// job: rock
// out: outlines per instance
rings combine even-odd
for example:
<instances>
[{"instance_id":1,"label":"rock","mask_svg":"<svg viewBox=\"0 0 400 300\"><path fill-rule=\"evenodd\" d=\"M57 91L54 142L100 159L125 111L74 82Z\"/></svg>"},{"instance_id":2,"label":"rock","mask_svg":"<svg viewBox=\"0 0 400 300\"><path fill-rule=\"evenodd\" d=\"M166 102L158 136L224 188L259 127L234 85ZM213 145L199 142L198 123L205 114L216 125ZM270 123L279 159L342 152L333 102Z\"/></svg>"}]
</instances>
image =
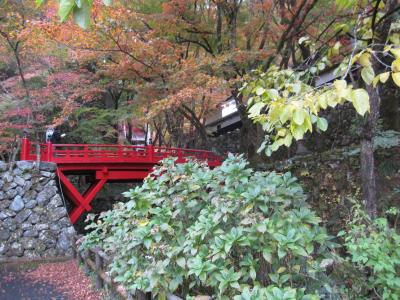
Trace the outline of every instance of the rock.
<instances>
[{"instance_id":1,"label":"rock","mask_svg":"<svg viewBox=\"0 0 400 300\"><path fill-rule=\"evenodd\" d=\"M9 248L8 244L5 242L0 242L0 255L3 255L8 252Z\"/></svg>"},{"instance_id":2,"label":"rock","mask_svg":"<svg viewBox=\"0 0 400 300\"><path fill-rule=\"evenodd\" d=\"M32 213L28 219L28 222L32 224L36 224L40 222L40 215L36 213Z\"/></svg>"},{"instance_id":3,"label":"rock","mask_svg":"<svg viewBox=\"0 0 400 300\"><path fill-rule=\"evenodd\" d=\"M4 188L2 188L4 192L7 192L12 189L18 186L17 185L16 183L12 181L13 182L5 183L3 187Z\"/></svg>"},{"instance_id":4,"label":"rock","mask_svg":"<svg viewBox=\"0 0 400 300\"><path fill-rule=\"evenodd\" d=\"M47 206L48 209L52 209L54 208L63 206L63 202L59 194L57 194L52 198L51 199Z\"/></svg>"},{"instance_id":5,"label":"rock","mask_svg":"<svg viewBox=\"0 0 400 300\"><path fill-rule=\"evenodd\" d=\"M16 195L17 197L18 191L15 189L11 189L7 191L6 194L9 200L10 199L14 199L15 197Z\"/></svg>"},{"instance_id":6,"label":"rock","mask_svg":"<svg viewBox=\"0 0 400 300\"><path fill-rule=\"evenodd\" d=\"M22 196L17 195L11 203L9 208L14 211L16 212L21 211L24 207L24 203L21 197Z\"/></svg>"},{"instance_id":7,"label":"rock","mask_svg":"<svg viewBox=\"0 0 400 300\"><path fill-rule=\"evenodd\" d=\"M4 209L2 212L8 217L12 217L11 218L16 216L16 212L13 211L8 209Z\"/></svg>"},{"instance_id":8,"label":"rock","mask_svg":"<svg viewBox=\"0 0 400 300\"><path fill-rule=\"evenodd\" d=\"M46 211L44 207L40 207L38 206L36 207L32 210L36 213L41 215L46 213Z\"/></svg>"},{"instance_id":9,"label":"rock","mask_svg":"<svg viewBox=\"0 0 400 300\"><path fill-rule=\"evenodd\" d=\"M0 241L7 241L9 239L10 235L10 231L7 229L0 229Z\"/></svg>"},{"instance_id":10,"label":"rock","mask_svg":"<svg viewBox=\"0 0 400 300\"><path fill-rule=\"evenodd\" d=\"M67 217L65 217L61 219L57 222L60 226L65 227L71 226L71 222L69 218Z\"/></svg>"},{"instance_id":11,"label":"rock","mask_svg":"<svg viewBox=\"0 0 400 300\"><path fill-rule=\"evenodd\" d=\"M0 189L2 189L4 185L4 181L0 179Z\"/></svg>"},{"instance_id":12,"label":"rock","mask_svg":"<svg viewBox=\"0 0 400 300\"><path fill-rule=\"evenodd\" d=\"M8 167L9 166L5 163L1 161L0 162L0 171L6 171Z\"/></svg>"},{"instance_id":13,"label":"rock","mask_svg":"<svg viewBox=\"0 0 400 300\"><path fill-rule=\"evenodd\" d=\"M3 179L5 183L11 183L13 180L13 176L8 172L7 172L3 174L2 179Z\"/></svg>"},{"instance_id":14,"label":"rock","mask_svg":"<svg viewBox=\"0 0 400 300\"><path fill-rule=\"evenodd\" d=\"M32 183L29 179L27 182L26 180L22 188L25 193L29 191L30 190L32 186Z\"/></svg>"},{"instance_id":15,"label":"rock","mask_svg":"<svg viewBox=\"0 0 400 300\"><path fill-rule=\"evenodd\" d=\"M23 222L31 216L32 212L32 211L28 209L25 209L21 211L15 216L15 219L17 223L21 223Z\"/></svg>"},{"instance_id":16,"label":"rock","mask_svg":"<svg viewBox=\"0 0 400 300\"><path fill-rule=\"evenodd\" d=\"M51 248L55 246L57 241L57 235L52 232L48 230L45 230L39 233L39 240L43 242L46 246L47 248Z\"/></svg>"},{"instance_id":17,"label":"rock","mask_svg":"<svg viewBox=\"0 0 400 300\"><path fill-rule=\"evenodd\" d=\"M12 231L9 239L11 241L19 241L20 237L22 237L23 231L22 229L16 229Z\"/></svg>"},{"instance_id":18,"label":"rock","mask_svg":"<svg viewBox=\"0 0 400 300\"><path fill-rule=\"evenodd\" d=\"M23 171L21 169L17 168L15 168L12 173L14 174L12 175L17 175L18 176L23 174Z\"/></svg>"},{"instance_id":19,"label":"rock","mask_svg":"<svg viewBox=\"0 0 400 300\"><path fill-rule=\"evenodd\" d=\"M0 210L2 210L8 208L11 203L11 202L12 201L8 200L3 199L5 200L0 200Z\"/></svg>"},{"instance_id":20,"label":"rock","mask_svg":"<svg viewBox=\"0 0 400 300\"><path fill-rule=\"evenodd\" d=\"M39 166L39 170L43 171L54 172L55 172L55 171L57 167L57 165L53 163L45 162L40 162Z\"/></svg>"},{"instance_id":21,"label":"rock","mask_svg":"<svg viewBox=\"0 0 400 300\"><path fill-rule=\"evenodd\" d=\"M40 258L40 252L36 250L25 250L23 256L29 259L35 259Z\"/></svg>"},{"instance_id":22,"label":"rock","mask_svg":"<svg viewBox=\"0 0 400 300\"><path fill-rule=\"evenodd\" d=\"M37 230L31 229L33 230L26 230L23 234L24 237L36 237L40 234L39 233Z\"/></svg>"},{"instance_id":23,"label":"rock","mask_svg":"<svg viewBox=\"0 0 400 300\"><path fill-rule=\"evenodd\" d=\"M52 223L54 224L50 224L50 230L57 233L61 230L60 225L56 224L58 223Z\"/></svg>"},{"instance_id":24,"label":"rock","mask_svg":"<svg viewBox=\"0 0 400 300\"><path fill-rule=\"evenodd\" d=\"M32 174L30 173L26 173L22 175L23 179L27 181L31 179L32 178Z\"/></svg>"},{"instance_id":25,"label":"rock","mask_svg":"<svg viewBox=\"0 0 400 300\"><path fill-rule=\"evenodd\" d=\"M58 252L57 249L51 248L52 249L48 249L44 252L43 257L46 258L51 258L56 257L58 256Z\"/></svg>"},{"instance_id":26,"label":"rock","mask_svg":"<svg viewBox=\"0 0 400 300\"><path fill-rule=\"evenodd\" d=\"M71 237L69 237L66 233L62 232L61 232L60 236L57 242L56 248L60 250L66 251L67 250L70 248L71 248Z\"/></svg>"},{"instance_id":27,"label":"rock","mask_svg":"<svg viewBox=\"0 0 400 300\"><path fill-rule=\"evenodd\" d=\"M34 249L35 249L37 245L38 241L37 239L28 237L25 237L21 239L21 243L24 249L29 249L27 250Z\"/></svg>"},{"instance_id":28,"label":"rock","mask_svg":"<svg viewBox=\"0 0 400 300\"><path fill-rule=\"evenodd\" d=\"M57 192L55 188L53 187L47 187L39 193L36 199L38 203L38 205L43 206L45 206L49 201L56 193Z\"/></svg>"},{"instance_id":29,"label":"rock","mask_svg":"<svg viewBox=\"0 0 400 300\"><path fill-rule=\"evenodd\" d=\"M24 179L19 176L15 176L14 178L14 182L18 185L22 187L25 185L26 181Z\"/></svg>"},{"instance_id":30,"label":"rock","mask_svg":"<svg viewBox=\"0 0 400 300\"><path fill-rule=\"evenodd\" d=\"M28 190L25 194L24 196L26 199L30 199L32 200L36 199L37 193L35 190L31 189L32 190Z\"/></svg>"},{"instance_id":31,"label":"rock","mask_svg":"<svg viewBox=\"0 0 400 300\"><path fill-rule=\"evenodd\" d=\"M0 200L2 200L6 198L6 194L2 191L0 191Z\"/></svg>"},{"instance_id":32,"label":"rock","mask_svg":"<svg viewBox=\"0 0 400 300\"><path fill-rule=\"evenodd\" d=\"M24 197L25 191L23 188L24 187L18 186L17 185L16 190L18 195L22 197L23 195Z\"/></svg>"},{"instance_id":33,"label":"rock","mask_svg":"<svg viewBox=\"0 0 400 300\"><path fill-rule=\"evenodd\" d=\"M58 207L53 209L48 212L48 217L51 222L53 222L57 221L66 216L67 213L65 208L63 207Z\"/></svg>"},{"instance_id":34,"label":"rock","mask_svg":"<svg viewBox=\"0 0 400 300\"><path fill-rule=\"evenodd\" d=\"M35 200L29 200L25 205L25 207L30 209L34 208L37 204L37 201Z\"/></svg>"},{"instance_id":35,"label":"rock","mask_svg":"<svg viewBox=\"0 0 400 300\"><path fill-rule=\"evenodd\" d=\"M0 220L3 220L7 218L8 217L4 212L0 211Z\"/></svg>"},{"instance_id":36,"label":"rock","mask_svg":"<svg viewBox=\"0 0 400 300\"><path fill-rule=\"evenodd\" d=\"M8 230L13 231L17 229L17 224L14 218L9 217L9 218L4 219L3 222L3 226L8 229Z\"/></svg>"},{"instance_id":37,"label":"rock","mask_svg":"<svg viewBox=\"0 0 400 300\"><path fill-rule=\"evenodd\" d=\"M44 223L42 224L38 224L34 225L34 230L39 231L41 231L49 229L49 225Z\"/></svg>"},{"instance_id":38,"label":"rock","mask_svg":"<svg viewBox=\"0 0 400 300\"><path fill-rule=\"evenodd\" d=\"M27 230L31 230L33 227L33 225L29 223L22 223L21 228L21 229L25 231Z\"/></svg>"},{"instance_id":39,"label":"rock","mask_svg":"<svg viewBox=\"0 0 400 300\"><path fill-rule=\"evenodd\" d=\"M40 171L40 174L45 177L50 178L54 173L46 171Z\"/></svg>"},{"instance_id":40,"label":"rock","mask_svg":"<svg viewBox=\"0 0 400 300\"><path fill-rule=\"evenodd\" d=\"M33 162L27 161L18 161L16 162L17 168L18 168L23 171L25 171L32 170L33 168Z\"/></svg>"},{"instance_id":41,"label":"rock","mask_svg":"<svg viewBox=\"0 0 400 300\"><path fill-rule=\"evenodd\" d=\"M24 250L21 243L15 242L11 244L9 252L10 252L11 256L17 256L19 257L23 255L23 252Z\"/></svg>"}]
</instances>

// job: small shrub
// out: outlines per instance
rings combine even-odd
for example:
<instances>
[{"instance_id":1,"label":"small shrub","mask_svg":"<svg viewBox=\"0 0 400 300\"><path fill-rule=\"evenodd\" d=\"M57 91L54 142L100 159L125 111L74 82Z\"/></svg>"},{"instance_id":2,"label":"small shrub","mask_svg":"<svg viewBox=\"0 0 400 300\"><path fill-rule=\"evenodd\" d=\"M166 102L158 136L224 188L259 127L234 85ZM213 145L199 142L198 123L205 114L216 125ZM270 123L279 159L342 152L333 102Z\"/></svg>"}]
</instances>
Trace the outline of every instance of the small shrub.
<instances>
[{"instance_id":1,"label":"small shrub","mask_svg":"<svg viewBox=\"0 0 400 300\"><path fill-rule=\"evenodd\" d=\"M156 292L162 300L170 291L190 298L190 295L203 294L213 295L220 299L317 299L329 294L331 299L335 298L334 286L330 281L325 269L334 263L329 248L334 246L324 228L319 225L320 220L306 203L302 188L290 174L278 174L274 172L254 172L241 157L230 156L220 167L210 170L206 165L193 161L183 164L175 164L173 159L167 159L144 181L143 185L125 193L132 199L126 203L120 203L112 210L102 214L97 222L92 222L88 227L93 230L85 238L83 247L98 245L114 256L110 271L126 288L132 291L139 290Z\"/></svg>"},{"instance_id":2,"label":"small shrub","mask_svg":"<svg viewBox=\"0 0 400 300\"><path fill-rule=\"evenodd\" d=\"M389 226L387 218L383 217L371 220L366 213L362 210L360 204L355 204L354 209L353 220L349 223L348 232L343 231L338 234L344 236L344 245L350 257L347 259L358 269L358 273L364 278L364 282L360 282L353 285L349 292L355 299L369 299L373 298L386 299L400 299L400 236L396 231L396 223L394 227ZM393 208L386 213L395 215L397 220L398 210Z\"/></svg>"}]
</instances>

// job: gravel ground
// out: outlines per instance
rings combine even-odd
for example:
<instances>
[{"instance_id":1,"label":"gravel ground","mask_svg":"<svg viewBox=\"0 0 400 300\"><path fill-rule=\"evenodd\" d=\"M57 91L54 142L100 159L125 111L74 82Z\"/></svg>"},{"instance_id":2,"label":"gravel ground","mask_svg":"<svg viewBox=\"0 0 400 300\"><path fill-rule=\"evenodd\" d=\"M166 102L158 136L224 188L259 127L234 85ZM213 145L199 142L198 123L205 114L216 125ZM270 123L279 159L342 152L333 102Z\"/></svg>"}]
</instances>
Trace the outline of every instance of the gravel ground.
<instances>
[{"instance_id":1,"label":"gravel ground","mask_svg":"<svg viewBox=\"0 0 400 300\"><path fill-rule=\"evenodd\" d=\"M64 262L33 264L5 264L0 267L0 299L3 300L99 300L103 299L103 294L93 288L91 280L82 271L74 260Z\"/></svg>"}]
</instances>

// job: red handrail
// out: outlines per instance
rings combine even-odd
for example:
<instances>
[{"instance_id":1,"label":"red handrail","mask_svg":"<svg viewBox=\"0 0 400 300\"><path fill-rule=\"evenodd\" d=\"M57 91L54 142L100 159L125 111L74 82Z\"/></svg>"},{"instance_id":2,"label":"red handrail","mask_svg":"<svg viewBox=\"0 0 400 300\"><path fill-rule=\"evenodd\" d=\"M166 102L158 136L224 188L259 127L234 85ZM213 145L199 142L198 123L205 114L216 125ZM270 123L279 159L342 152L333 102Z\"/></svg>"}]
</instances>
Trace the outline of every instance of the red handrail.
<instances>
[{"instance_id":1,"label":"red handrail","mask_svg":"<svg viewBox=\"0 0 400 300\"><path fill-rule=\"evenodd\" d=\"M177 157L180 161L185 160L190 157L218 164L221 162L222 158L210 151L202 150L174 148L160 147L156 147L152 145L146 146L117 145L99 144L57 144L48 143L44 144L40 144L40 157L41 161L52 162L60 164L77 163L107 163L114 162L133 163L137 162L144 163L156 163L162 159L170 156ZM36 144L31 142L26 138L22 138L20 160L36 160Z\"/></svg>"}]
</instances>

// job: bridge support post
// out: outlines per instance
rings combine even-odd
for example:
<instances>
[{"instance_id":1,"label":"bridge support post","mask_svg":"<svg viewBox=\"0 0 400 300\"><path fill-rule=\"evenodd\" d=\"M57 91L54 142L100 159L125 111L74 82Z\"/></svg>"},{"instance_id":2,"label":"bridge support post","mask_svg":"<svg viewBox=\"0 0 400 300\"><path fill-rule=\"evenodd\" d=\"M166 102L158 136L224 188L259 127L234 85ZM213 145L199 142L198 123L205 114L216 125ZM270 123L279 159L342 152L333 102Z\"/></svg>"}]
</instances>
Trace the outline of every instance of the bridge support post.
<instances>
[{"instance_id":1,"label":"bridge support post","mask_svg":"<svg viewBox=\"0 0 400 300\"><path fill-rule=\"evenodd\" d=\"M95 181L87 190L83 195L79 192L61 170L57 168L57 175L62 183L64 187L64 191L68 198L76 205L69 214L70 219L73 224L77 223L76 222L85 211L89 211L93 208L90 205L91 202L95 197L108 180L106 177Z\"/></svg>"},{"instance_id":2,"label":"bridge support post","mask_svg":"<svg viewBox=\"0 0 400 300\"><path fill-rule=\"evenodd\" d=\"M20 159L23 160L29 160L30 144L29 138L25 137L23 138L22 139L21 146L21 150Z\"/></svg>"}]
</instances>

